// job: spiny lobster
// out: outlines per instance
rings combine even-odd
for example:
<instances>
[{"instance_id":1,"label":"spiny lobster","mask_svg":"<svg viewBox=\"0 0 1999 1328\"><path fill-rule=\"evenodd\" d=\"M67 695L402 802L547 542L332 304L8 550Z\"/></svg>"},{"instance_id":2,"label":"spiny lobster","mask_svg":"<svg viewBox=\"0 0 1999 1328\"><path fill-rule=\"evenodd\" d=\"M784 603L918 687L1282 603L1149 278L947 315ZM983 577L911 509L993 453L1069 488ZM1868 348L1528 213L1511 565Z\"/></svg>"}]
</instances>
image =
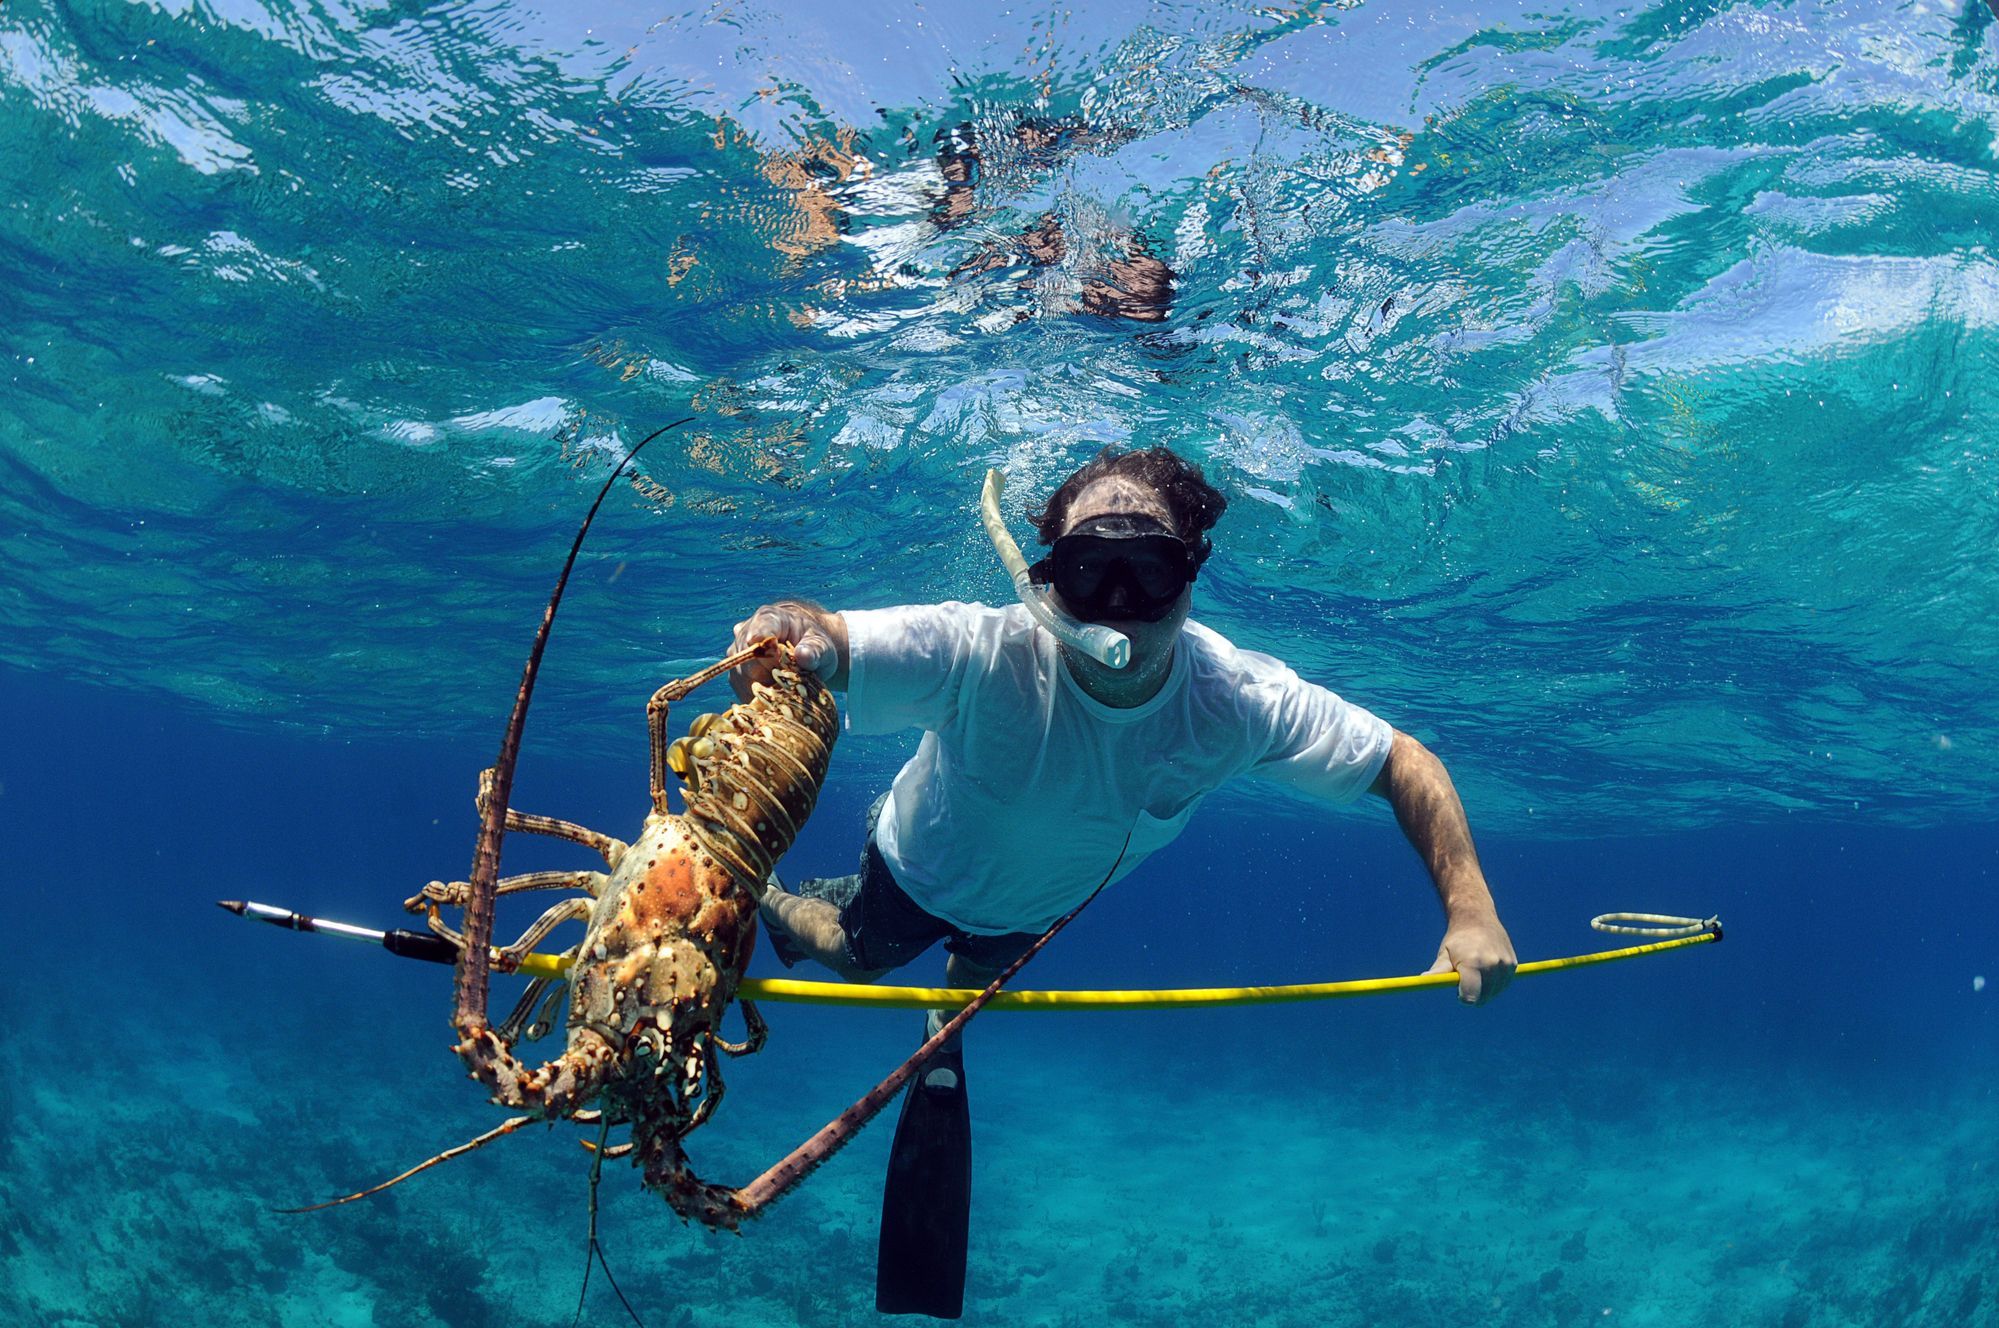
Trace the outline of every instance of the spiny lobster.
<instances>
[{"instance_id":1,"label":"spiny lobster","mask_svg":"<svg viewBox=\"0 0 1999 1328\"><path fill-rule=\"evenodd\" d=\"M458 946L453 1020L459 1056L496 1102L522 1114L379 1185L312 1208L359 1200L534 1122L559 1119L599 1126L596 1160L631 1154L675 1212L711 1227L733 1229L780 1198L854 1136L1081 907L1064 917L876 1087L748 1186L735 1189L702 1181L690 1169L681 1140L711 1116L724 1093L715 1053L748 1054L761 1048L768 1028L750 1001L741 1002L749 1032L742 1045L723 1040L718 1029L754 947L758 900L776 862L791 845L815 804L837 734L839 713L828 689L813 672L796 667L791 644L766 638L658 691L648 704L652 810L630 845L573 823L517 812L508 806L527 710L550 629L581 545L604 498L642 447L684 420L657 430L632 449L599 493L579 529L537 631L496 762L481 778L478 800L481 824L469 882L431 882L405 906L426 914L432 929ZM490 972L511 970L557 926L581 918L587 927L565 979L536 979L497 1030L487 1019ZM538 872L500 879L501 840L509 829L549 835L588 846L603 856L609 872ZM711 679L759 659L768 666L768 681L752 682L748 701L696 720L687 738L667 740L668 707ZM552 906L511 946L490 949L497 896L546 889L581 889L585 895ZM514 1055L514 1042L546 1031L567 986L566 1048L547 1064L532 1069ZM684 813L667 810L667 772L684 780ZM633 1128L630 1142L606 1148L608 1129L624 1123ZM439 916L440 905L463 908L463 929L452 929Z\"/></svg>"},{"instance_id":2,"label":"spiny lobster","mask_svg":"<svg viewBox=\"0 0 1999 1328\"><path fill-rule=\"evenodd\" d=\"M432 883L406 906L429 913L433 929L461 943L456 1010L457 1053L497 1103L536 1118L632 1125L632 1143L605 1155L634 1152L645 1179L680 1214L711 1226L734 1227L745 1213L733 1190L701 1181L689 1168L680 1140L710 1117L723 1095L717 1052L744 1055L762 1047L767 1029L753 1003L741 1002L750 1036L740 1045L721 1038L719 1024L736 991L755 941L758 896L777 859L789 848L816 801L837 732L838 713L831 695L814 674L793 667L790 645L767 640L658 690L648 707L652 760L652 811L630 845L564 821L505 810L504 827L568 839L599 851L609 872L539 872L495 881L488 893L473 882ZM493 896L549 888L581 888L586 896L559 903L493 959L505 970L562 922L586 920L586 934L570 954L565 1050L539 1069L517 1059L512 1044L532 1010L551 1007L561 994L545 997L546 979L533 984L500 1030L487 1024L485 958ZM697 721L690 736L670 744L665 737L669 706L702 683L760 657L774 662L769 681L753 683L751 700ZM487 823L499 820L501 777L498 767L482 782L481 811ZM670 769L684 778L685 811L669 812L665 776ZM438 904L462 904L466 913L462 937L438 920Z\"/></svg>"}]
</instances>

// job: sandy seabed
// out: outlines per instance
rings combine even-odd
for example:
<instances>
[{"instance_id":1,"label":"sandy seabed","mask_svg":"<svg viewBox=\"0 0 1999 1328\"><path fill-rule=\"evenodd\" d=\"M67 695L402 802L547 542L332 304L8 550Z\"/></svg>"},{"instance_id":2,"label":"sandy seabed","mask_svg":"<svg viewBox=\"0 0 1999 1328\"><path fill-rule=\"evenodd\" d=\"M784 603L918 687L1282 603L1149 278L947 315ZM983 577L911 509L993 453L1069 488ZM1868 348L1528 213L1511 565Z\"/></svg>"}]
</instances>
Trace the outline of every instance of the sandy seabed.
<instances>
[{"instance_id":1,"label":"sandy seabed","mask_svg":"<svg viewBox=\"0 0 1999 1328\"><path fill-rule=\"evenodd\" d=\"M1010 1325L1783 1325L1999 1325L1999 1095L1964 1080L1890 1092L1851 1074L1748 1074L1684 1057L1670 1070L1632 1056L1590 1064L1424 1066L1367 1052L1338 1071L1286 1056L1282 1035L1245 1030L1233 1045L1123 1036L1100 1025L1062 1036L998 1024L973 1029L977 1209L966 1321ZM21 1016L0 1046L0 1297L14 1325L492 1325L569 1323L583 1270L587 1159L569 1126L527 1132L364 1203L306 1216L274 1212L370 1184L496 1120L444 1053L399 1043L388 1065L353 1031L316 1042L271 1031L233 1038L153 1012L129 1042ZM892 1124L885 1118L741 1238L685 1227L620 1164L605 1170L602 1236L622 1288L652 1328L871 1322L876 1204ZM689 1144L703 1174L740 1183L884 1073L901 1045L877 1019L861 1034L829 1015L779 1013L771 1050L735 1067L723 1112ZM628 1322L599 1274L582 1321Z\"/></svg>"}]
</instances>

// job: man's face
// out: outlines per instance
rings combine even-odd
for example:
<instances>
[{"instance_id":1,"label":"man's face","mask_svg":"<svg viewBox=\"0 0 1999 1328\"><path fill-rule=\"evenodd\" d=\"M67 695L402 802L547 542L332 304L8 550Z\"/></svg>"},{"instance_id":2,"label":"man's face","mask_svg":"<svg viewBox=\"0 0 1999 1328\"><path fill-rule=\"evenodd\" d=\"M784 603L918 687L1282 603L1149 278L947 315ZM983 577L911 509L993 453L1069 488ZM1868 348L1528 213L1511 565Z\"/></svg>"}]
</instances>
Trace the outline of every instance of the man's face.
<instances>
[{"instance_id":1,"label":"man's face","mask_svg":"<svg viewBox=\"0 0 1999 1328\"><path fill-rule=\"evenodd\" d=\"M1148 518L1178 537L1172 513L1162 496L1145 483L1123 476L1105 476L1090 483L1075 497L1066 516L1062 534L1069 534L1092 520L1103 517ZM1121 599L1113 598L1106 613L1092 619L1126 635L1132 642L1132 668L1136 669L1168 652L1190 613L1191 586L1182 590L1168 612L1155 622L1117 614ZM1074 616L1076 606L1063 605Z\"/></svg>"}]
</instances>

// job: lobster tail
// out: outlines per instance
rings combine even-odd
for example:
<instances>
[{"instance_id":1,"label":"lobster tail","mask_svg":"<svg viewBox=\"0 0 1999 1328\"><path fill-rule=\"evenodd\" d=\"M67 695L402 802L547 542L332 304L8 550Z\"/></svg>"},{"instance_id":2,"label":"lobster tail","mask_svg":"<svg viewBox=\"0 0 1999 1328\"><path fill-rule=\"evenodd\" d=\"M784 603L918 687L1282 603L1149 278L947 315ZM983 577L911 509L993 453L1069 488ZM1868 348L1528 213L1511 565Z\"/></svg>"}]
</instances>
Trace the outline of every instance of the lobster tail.
<instances>
[{"instance_id":1,"label":"lobster tail","mask_svg":"<svg viewBox=\"0 0 1999 1328\"><path fill-rule=\"evenodd\" d=\"M794 667L789 643L772 643L779 657L769 683L753 683L753 704L734 707L713 719L685 746L685 813L693 838L754 896L759 897L777 859L787 852L815 805L838 733L838 710L831 693L814 673Z\"/></svg>"}]
</instances>

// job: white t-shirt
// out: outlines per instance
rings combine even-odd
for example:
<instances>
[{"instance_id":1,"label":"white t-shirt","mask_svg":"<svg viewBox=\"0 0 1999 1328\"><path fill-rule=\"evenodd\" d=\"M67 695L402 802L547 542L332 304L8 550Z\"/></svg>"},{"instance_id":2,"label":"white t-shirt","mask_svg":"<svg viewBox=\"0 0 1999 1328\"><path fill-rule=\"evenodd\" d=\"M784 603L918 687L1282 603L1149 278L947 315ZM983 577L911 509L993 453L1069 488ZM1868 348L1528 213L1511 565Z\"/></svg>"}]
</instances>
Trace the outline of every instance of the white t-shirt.
<instances>
[{"instance_id":1,"label":"white t-shirt","mask_svg":"<svg viewBox=\"0 0 1999 1328\"><path fill-rule=\"evenodd\" d=\"M1230 776L1246 773L1280 781L1331 802L1347 801L1369 789L1388 753L1393 731L1387 723L1261 653L1241 649L1191 620L1178 639L1168 679L1155 697L1136 708L1112 708L1087 696L1065 667L1053 637L1034 626L1024 607L949 603L844 612L851 647L846 720L856 733L884 733L915 726L925 730L918 751L902 768L875 824L876 844L899 885L926 911L971 934L1043 930L1102 882L1130 833L1118 878L1177 837L1201 799Z\"/></svg>"}]
</instances>

